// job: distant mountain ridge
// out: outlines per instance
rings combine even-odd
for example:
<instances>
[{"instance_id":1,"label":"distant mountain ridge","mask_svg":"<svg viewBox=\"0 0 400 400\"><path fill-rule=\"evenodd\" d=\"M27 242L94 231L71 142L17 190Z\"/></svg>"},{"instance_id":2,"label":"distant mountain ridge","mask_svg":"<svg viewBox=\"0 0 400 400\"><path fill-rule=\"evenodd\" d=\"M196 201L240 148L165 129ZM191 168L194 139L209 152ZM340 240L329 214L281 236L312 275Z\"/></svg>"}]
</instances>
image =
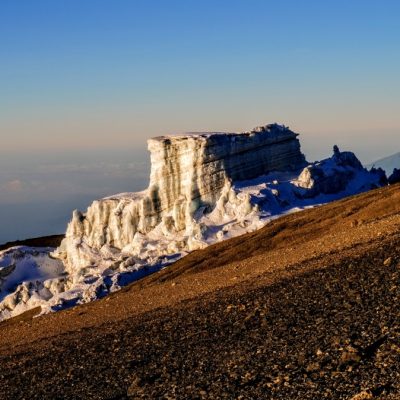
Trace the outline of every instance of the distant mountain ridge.
<instances>
[{"instance_id":1,"label":"distant mountain ridge","mask_svg":"<svg viewBox=\"0 0 400 400\"><path fill-rule=\"evenodd\" d=\"M392 155L378 160L368 165L367 167L372 167L381 168L387 172L385 173L389 176L392 173L395 168L400 169L400 152L399 152Z\"/></svg>"}]
</instances>

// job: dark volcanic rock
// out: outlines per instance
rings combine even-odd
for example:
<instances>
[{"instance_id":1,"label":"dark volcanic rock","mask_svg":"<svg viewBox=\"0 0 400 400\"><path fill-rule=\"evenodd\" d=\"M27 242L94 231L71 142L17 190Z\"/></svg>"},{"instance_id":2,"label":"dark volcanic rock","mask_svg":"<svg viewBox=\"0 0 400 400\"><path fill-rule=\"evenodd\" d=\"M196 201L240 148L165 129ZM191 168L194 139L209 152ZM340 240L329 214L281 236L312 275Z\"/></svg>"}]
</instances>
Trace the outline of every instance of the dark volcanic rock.
<instances>
[{"instance_id":1,"label":"dark volcanic rock","mask_svg":"<svg viewBox=\"0 0 400 400\"><path fill-rule=\"evenodd\" d=\"M299 189L297 194L301 197L308 198L314 197L321 194L334 194L346 190L349 183L355 176L359 172L364 170L367 175L368 173L353 152L340 152L339 148L335 145L333 149L334 153L332 157L322 161L314 163L304 168L295 184ZM380 175L380 171L370 171L371 176L375 174ZM382 180L382 176L375 181L379 185ZM363 190L368 190L374 187L371 185Z\"/></svg>"},{"instance_id":2,"label":"dark volcanic rock","mask_svg":"<svg viewBox=\"0 0 400 400\"><path fill-rule=\"evenodd\" d=\"M382 168L378 168L372 167L370 170L370 172L379 176L379 184L382 186L384 186L388 184L388 179L386 175L386 173Z\"/></svg>"},{"instance_id":3,"label":"dark volcanic rock","mask_svg":"<svg viewBox=\"0 0 400 400\"><path fill-rule=\"evenodd\" d=\"M400 182L400 169L395 168L393 171L393 172L388 179L389 184L393 184L398 183Z\"/></svg>"}]
</instances>

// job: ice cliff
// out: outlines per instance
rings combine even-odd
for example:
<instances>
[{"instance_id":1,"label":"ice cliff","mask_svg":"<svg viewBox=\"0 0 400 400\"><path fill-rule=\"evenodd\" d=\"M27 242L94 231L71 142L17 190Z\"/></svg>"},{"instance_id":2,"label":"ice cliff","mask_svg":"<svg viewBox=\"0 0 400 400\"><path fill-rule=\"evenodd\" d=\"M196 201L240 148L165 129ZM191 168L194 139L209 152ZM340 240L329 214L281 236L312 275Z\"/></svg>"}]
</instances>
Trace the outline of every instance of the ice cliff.
<instances>
[{"instance_id":1,"label":"ice cliff","mask_svg":"<svg viewBox=\"0 0 400 400\"><path fill-rule=\"evenodd\" d=\"M300 144L296 134L284 126L273 124L244 133L197 133L158 137L147 141L151 159L150 187L142 193L129 194L125 193L94 202L85 214L76 211L68 228L66 237L58 254L70 270L78 269L99 263L97 252L113 253L115 249L122 250L128 254L138 255L143 251L142 238L157 227L165 237L178 234L186 231L187 240L172 243L163 253L179 252L183 247L190 251L203 245L194 239L199 227L194 219L195 215L210 213L215 208L223 192L226 192L234 181L248 180L273 171L294 171L306 165L304 156L300 150Z\"/></svg>"},{"instance_id":2,"label":"ice cliff","mask_svg":"<svg viewBox=\"0 0 400 400\"><path fill-rule=\"evenodd\" d=\"M27 249L14 248L0 254L0 320L40 305L45 312L92 300L115 290L132 281L157 270L192 251L231 237L260 228L273 218L285 213L320 204L382 185L382 175L376 171L368 172L361 164L353 153L340 151L335 145L333 157L311 164L307 163L300 149L298 135L283 125L273 124L242 133L195 133L160 137L148 140L151 162L150 184L147 190L139 193L124 193L94 201L85 213L75 211L61 246L53 252L43 250L39 255Z\"/></svg>"}]
</instances>

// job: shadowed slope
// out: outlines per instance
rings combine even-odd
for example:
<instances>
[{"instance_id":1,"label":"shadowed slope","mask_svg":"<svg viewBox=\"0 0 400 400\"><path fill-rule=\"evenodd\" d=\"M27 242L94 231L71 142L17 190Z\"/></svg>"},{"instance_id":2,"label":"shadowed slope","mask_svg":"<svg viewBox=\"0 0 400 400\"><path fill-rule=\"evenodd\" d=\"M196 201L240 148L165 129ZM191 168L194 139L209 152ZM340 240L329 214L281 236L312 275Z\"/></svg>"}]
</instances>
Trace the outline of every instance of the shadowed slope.
<instances>
[{"instance_id":1,"label":"shadowed slope","mask_svg":"<svg viewBox=\"0 0 400 400\"><path fill-rule=\"evenodd\" d=\"M58 247L65 235L52 235L49 236L20 240L5 243L0 245L0 251L5 250L11 247L19 246L40 247Z\"/></svg>"},{"instance_id":2,"label":"shadowed slope","mask_svg":"<svg viewBox=\"0 0 400 400\"><path fill-rule=\"evenodd\" d=\"M259 231L230 240L193 253L159 273L144 279L102 300L59 313L21 322L12 319L0 325L1 398L127 398L128 393L133 398L229 398L313 399L317 398L348 399L363 390L370 398L395 399L399 396L400 358L400 336L398 303L400 299L400 186L393 186L350 198L318 208L287 216L273 222Z\"/></svg>"}]
</instances>

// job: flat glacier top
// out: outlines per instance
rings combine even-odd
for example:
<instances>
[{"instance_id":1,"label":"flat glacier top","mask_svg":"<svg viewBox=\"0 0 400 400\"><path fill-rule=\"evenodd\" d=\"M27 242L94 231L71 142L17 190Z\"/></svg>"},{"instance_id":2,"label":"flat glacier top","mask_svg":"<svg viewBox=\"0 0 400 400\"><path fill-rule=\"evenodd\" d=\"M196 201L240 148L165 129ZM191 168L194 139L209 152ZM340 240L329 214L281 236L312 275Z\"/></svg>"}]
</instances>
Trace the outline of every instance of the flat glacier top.
<instances>
[{"instance_id":1,"label":"flat glacier top","mask_svg":"<svg viewBox=\"0 0 400 400\"><path fill-rule=\"evenodd\" d=\"M162 141L168 139L174 139L195 138L206 138L217 135L222 136L242 135L245 133L235 132L185 132L183 133L177 133L160 136L152 138L148 140Z\"/></svg>"},{"instance_id":2,"label":"flat glacier top","mask_svg":"<svg viewBox=\"0 0 400 400\"><path fill-rule=\"evenodd\" d=\"M120 193L105 197L101 200L116 200L127 199L135 201L135 200L139 200L145 197L147 193L147 189L139 192L128 192Z\"/></svg>"},{"instance_id":3,"label":"flat glacier top","mask_svg":"<svg viewBox=\"0 0 400 400\"><path fill-rule=\"evenodd\" d=\"M264 126L256 127L250 131L244 132L218 132L220 131L190 132L176 133L155 137L148 140L163 141L169 139L176 139L197 138L201 139L204 138L208 138L212 136L248 136L257 134L261 134L278 135L284 133L290 133L295 134L286 126L274 123Z\"/></svg>"}]
</instances>

